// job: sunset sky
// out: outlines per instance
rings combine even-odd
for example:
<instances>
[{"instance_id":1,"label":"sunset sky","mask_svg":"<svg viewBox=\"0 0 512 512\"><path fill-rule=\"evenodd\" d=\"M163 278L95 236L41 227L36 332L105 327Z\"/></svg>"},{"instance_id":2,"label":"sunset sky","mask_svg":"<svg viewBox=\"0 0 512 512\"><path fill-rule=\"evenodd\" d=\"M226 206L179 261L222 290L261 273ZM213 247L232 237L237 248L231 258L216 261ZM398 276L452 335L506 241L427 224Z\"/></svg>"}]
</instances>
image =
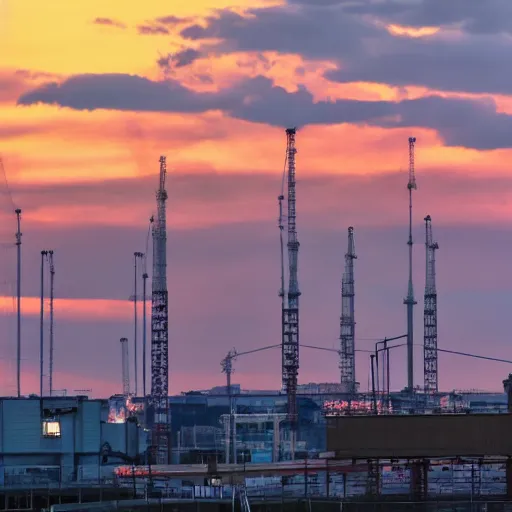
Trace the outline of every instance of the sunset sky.
<instances>
[{"instance_id":1,"label":"sunset sky","mask_svg":"<svg viewBox=\"0 0 512 512\"><path fill-rule=\"evenodd\" d=\"M15 392L15 329L13 296L15 283L14 206L22 208L23 254L23 394L38 391L40 250L54 249L56 266L55 387L62 390L91 389L96 397L121 392L120 336L133 341L132 304L127 299L133 292L133 251L145 251L149 217L154 211L160 154L168 156L168 266L171 393L224 384L219 363L231 347L243 351L280 342L279 246L277 197L280 193L286 142L284 128L297 125L297 193L302 343L332 348L339 347L340 284L349 225L356 228L356 348L371 349L377 339L406 333L405 296L407 289L407 138L415 135L418 190L414 194L415 343L423 343L423 302L425 259L423 218L430 213L437 242L439 347L512 360L510 323L512 227L512 83L508 69L512 47L512 1L506 0L147 0L135 3L124 0L0 0L0 143L8 184L0 177L0 327L0 394ZM500 390L512 366L440 354L440 388ZM272 350L238 358L233 379L247 388L279 389L281 353ZM339 381L337 354L302 348L299 383ZM405 350L397 348L392 360L392 388L406 385ZM367 389L369 361L366 353L357 354L356 379ZM415 384L423 384L422 347L415 347Z\"/></svg>"}]
</instances>

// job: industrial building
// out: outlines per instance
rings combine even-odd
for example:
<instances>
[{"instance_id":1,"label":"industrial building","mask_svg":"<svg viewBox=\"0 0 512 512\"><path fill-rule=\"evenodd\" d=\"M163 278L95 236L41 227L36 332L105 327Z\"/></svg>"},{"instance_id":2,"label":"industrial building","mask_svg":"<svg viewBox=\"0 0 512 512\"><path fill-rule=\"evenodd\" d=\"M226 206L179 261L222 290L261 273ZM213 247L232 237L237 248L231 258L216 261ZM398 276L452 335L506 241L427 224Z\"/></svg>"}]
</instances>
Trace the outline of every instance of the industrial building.
<instances>
[{"instance_id":1,"label":"industrial building","mask_svg":"<svg viewBox=\"0 0 512 512\"><path fill-rule=\"evenodd\" d=\"M215 387L209 390L194 391L168 397L171 419L172 464L203 464L212 458L222 464L228 461L248 464L289 460L291 447L285 433L286 422L287 396L277 391L243 391L237 383L230 386L234 392L230 397L225 387ZM370 394L347 395L338 391L340 384L310 384L298 387L297 404L298 415L295 459L314 459L327 450L326 429L326 417L373 414L374 401ZM409 392L375 396L379 414L408 415L413 411L449 413L463 413L502 414L507 412L507 397L505 393L452 392L439 395L436 409L426 409L430 395L417 394L412 402ZM142 424L146 421L143 398L133 398L126 402L121 395L110 398L110 421L124 422L128 416ZM230 409L233 413L233 434L230 439L229 424Z\"/></svg>"},{"instance_id":2,"label":"industrial building","mask_svg":"<svg viewBox=\"0 0 512 512\"><path fill-rule=\"evenodd\" d=\"M109 405L107 400L96 400L85 397L64 397L46 398L31 397L27 398L0 398L0 486L33 485L78 482L96 482L112 479L114 467L122 463L139 463L142 454L146 451L146 434L133 420L122 423L108 423Z\"/></svg>"}]
</instances>

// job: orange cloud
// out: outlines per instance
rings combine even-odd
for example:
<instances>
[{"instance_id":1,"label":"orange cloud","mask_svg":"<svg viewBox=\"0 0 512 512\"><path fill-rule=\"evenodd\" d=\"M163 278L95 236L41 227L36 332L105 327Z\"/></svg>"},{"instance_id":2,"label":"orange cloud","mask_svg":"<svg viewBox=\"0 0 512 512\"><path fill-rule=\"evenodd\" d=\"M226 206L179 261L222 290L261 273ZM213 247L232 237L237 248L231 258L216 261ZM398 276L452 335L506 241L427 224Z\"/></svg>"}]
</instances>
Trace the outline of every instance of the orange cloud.
<instances>
[{"instance_id":1,"label":"orange cloud","mask_svg":"<svg viewBox=\"0 0 512 512\"><path fill-rule=\"evenodd\" d=\"M92 320L96 319L103 320L127 320L132 318L133 312L133 306L129 301L106 299L82 299L56 298L54 303L55 311L55 316L68 319L76 320L85 319ZM22 297L22 315L37 316L40 314L40 297ZM14 311L14 297L0 296L0 310L7 311Z\"/></svg>"},{"instance_id":2,"label":"orange cloud","mask_svg":"<svg viewBox=\"0 0 512 512\"><path fill-rule=\"evenodd\" d=\"M404 36L414 38L426 37L434 35L440 31L440 27L427 26L421 27L417 27L403 26L396 24L391 24L386 27L390 34L397 36Z\"/></svg>"}]
</instances>

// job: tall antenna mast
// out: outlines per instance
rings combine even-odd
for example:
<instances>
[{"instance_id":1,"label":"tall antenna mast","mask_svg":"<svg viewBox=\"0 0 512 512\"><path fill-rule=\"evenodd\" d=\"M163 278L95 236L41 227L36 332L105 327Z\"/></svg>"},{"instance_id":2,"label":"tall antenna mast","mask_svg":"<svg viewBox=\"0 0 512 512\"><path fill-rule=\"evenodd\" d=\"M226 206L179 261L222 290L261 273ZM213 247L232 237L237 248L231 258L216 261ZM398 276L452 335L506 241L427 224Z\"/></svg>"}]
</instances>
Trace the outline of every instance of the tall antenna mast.
<instances>
[{"instance_id":1,"label":"tall antenna mast","mask_svg":"<svg viewBox=\"0 0 512 512\"><path fill-rule=\"evenodd\" d=\"M147 379L146 374L147 360L146 362L147 342L147 283L148 275L145 270L142 276L143 280L143 354L142 352L143 362L142 374L143 382L143 396L146 397L146 383Z\"/></svg>"},{"instance_id":2,"label":"tall antenna mast","mask_svg":"<svg viewBox=\"0 0 512 512\"><path fill-rule=\"evenodd\" d=\"M53 377L54 355L54 281L55 271L53 257L54 251L50 250L48 253L48 257L50 273L50 336L49 344L50 342L49 367L49 395L52 396L53 394Z\"/></svg>"},{"instance_id":3,"label":"tall antenna mast","mask_svg":"<svg viewBox=\"0 0 512 512\"><path fill-rule=\"evenodd\" d=\"M295 142L296 128L286 129L287 141L286 155L288 167L288 216L288 259L289 283L287 297L288 301L287 306L283 311L282 328L282 379L283 389L287 395L287 411L291 434L291 457L294 458L297 414L297 402L296 398L299 363L299 299L300 293L298 283L298 256L299 244L296 229L296 200L295 157L296 153Z\"/></svg>"},{"instance_id":4,"label":"tall antenna mast","mask_svg":"<svg viewBox=\"0 0 512 512\"><path fill-rule=\"evenodd\" d=\"M284 263L284 247L283 232L284 228L283 221L283 204L284 196L282 193L278 198L279 210L279 214L278 225L280 232L280 268L281 272L280 279L280 284L279 297L281 297L281 314L283 315L286 306L285 293L285 286Z\"/></svg>"},{"instance_id":5,"label":"tall antenna mast","mask_svg":"<svg viewBox=\"0 0 512 512\"><path fill-rule=\"evenodd\" d=\"M156 193L157 207L157 216L153 223L153 261L152 294L151 372L151 400L154 412L153 445L157 449L156 458L156 464L169 464L170 443L168 400L168 299L166 272L166 247L167 243L166 224L166 201L168 197L165 185L167 171L165 156L160 156L160 163L159 187Z\"/></svg>"},{"instance_id":6,"label":"tall antenna mast","mask_svg":"<svg viewBox=\"0 0 512 512\"><path fill-rule=\"evenodd\" d=\"M17 307L16 305L17 313L17 394L18 398L21 397L21 242L22 235L21 230L21 209L17 208L15 211L17 219L16 245L17 247Z\"/></svg>"},{"instance_id":7,"label":"tall antenna mast","mask_svg":"<svg viewBox=\"0 0 512 512\"><path fill-rule=\"evenodd\" d=\"M121 348L121 352L122 374L122 393L125 398L128 398L130 391L129 367L128 346L128 338L120 338Z\"/></svg>"},{"instance_id":8,"label":"tall antenna mast","mask_svg":"<svg viewBox=\"0 0 512 512\"><path fill-rule=\"evenodd\" d=\"M437 341L437 292L436 288L435 251L439 248L438 243L433 241L431 218L428 214L424 219L426 231L426 276L424 300L424 389L426 395L432 395L438 392L438 364Z\"/></svg>"},{"instance_id":9,"label":"tall antenna mast","mask_svg":"<svg viewBox=\"0 0 512 512\"><path fill-rule=\"evenodd\" d=\"M137 358L138 350L138 299L137 295L138 273L138 267L137 265L138 259L143 259L144 255L142 252L134 252L134 392L135 396L138 396L138 356Z\"/></svg>"},{"instance_id":10,"label":"tall antenna mast","mask_svg":"<svg viewBox=\"0 0 512 512\"><path fill-rule=\"evenodd\" d=\"M40 286L40 377L40 398L44 397L43 396L43 388L44 366L44 266L45 258L48 254L48 250L41 250L41 263Z\"/></svg>"},{"instance_id":11,"label":"tall antenna mast","mask_svg":"<svg viewBox=\"0 0 512 512\"><path fill-rule=\"evenodd\" d=\"M340 323L340 359L341 381L344 392L352 394L356 392L355 369L355 298L354 275L354 261L357 257L355 253L354 234L354 227L348 227L348 249L345 255L345 268L342 280L342 309Z\"/></svg>"},{"instance_id":12,"label":"tall antenna mast","mask_svg":"<svg viewBox=\"0 0 512 512\"><path fill-rule=\"evenodd\" d=\"M409 392L413 394L414 388L414 366L413 347L414 343L413 322L413 308L417 303L414 298L412 270L412 256L413 250L412 227L412 190L417 190L415 175L414 146L416 141L416 137L409 137L409 179L407 187L409 192L409 237L407 242L409 249L409 268L408 291L407 297L404 299L404 303L407 307L407 387Z\"/></svg>"},{"instance_id":13,"label":"tall antenna mast","mask_svg":"<svg viewBox=\"0 0 512 512\"><path fill-rule=\"evenodd\" d=\"M16 215L17 219L16 245L17 247L17 345L17 358L17 394L19 398L21 395L21 234L22 236L20 223L21 217L21 210L15 206L10 190L6 172L3 164L3 160L0 153L0 172L5 182L5 186L9 200Z\"/></svg>"}]
</instances>

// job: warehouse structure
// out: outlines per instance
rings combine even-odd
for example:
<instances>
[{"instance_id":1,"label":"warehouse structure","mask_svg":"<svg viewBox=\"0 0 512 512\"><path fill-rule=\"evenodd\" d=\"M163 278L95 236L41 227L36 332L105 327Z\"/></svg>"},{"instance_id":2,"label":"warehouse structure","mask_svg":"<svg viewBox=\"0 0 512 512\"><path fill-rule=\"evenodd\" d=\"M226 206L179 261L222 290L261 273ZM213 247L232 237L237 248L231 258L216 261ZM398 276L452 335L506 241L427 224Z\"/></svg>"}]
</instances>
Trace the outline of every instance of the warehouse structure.
<instances>
[{"instance_id":1,"label":"warehouse structure","mask_svg":"<svg viewBox=\"0 0 512 512\"><path fill-rule=\"evenodd\" d=\"M107 400L90 400L86 397L56 397L48 398L30 397L28 398L0 398L0 486L7 486L82 482L98 482L112 477L114 467L121 463L138 463L146 450L144 433L136 422L108 423L109 404Z\"/></svg>"}]
</instances>

